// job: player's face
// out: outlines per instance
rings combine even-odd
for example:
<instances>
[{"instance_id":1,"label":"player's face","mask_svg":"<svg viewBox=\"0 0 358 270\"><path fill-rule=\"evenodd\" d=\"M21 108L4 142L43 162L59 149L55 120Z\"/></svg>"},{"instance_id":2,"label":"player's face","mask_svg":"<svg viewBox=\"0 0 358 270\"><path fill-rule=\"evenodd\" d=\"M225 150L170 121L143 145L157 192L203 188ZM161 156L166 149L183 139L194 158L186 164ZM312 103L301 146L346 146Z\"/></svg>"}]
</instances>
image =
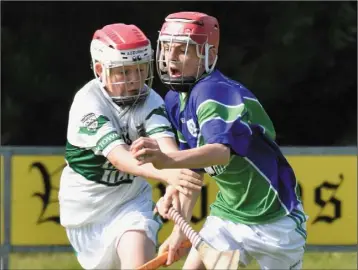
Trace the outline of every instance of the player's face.
<instances>
[{"instance_id":1,"label":"player's face","mask_svg":"<svg viewBox=\"0 0 358 270\"><path fill-rule=\"evenodd\" d=\"M147 78L149 69L149 64L144 63L142 64L130 65L126 66L122 66L111 68L107 70L107 89L111 92L113 96L123 96L121 97L138 95L140 90L142 89Z\"/></svg>"},{"instance_id":2,"label":"player's face","mask_svg":"<svg viewBox=\"0 0 358 270\"><path fill-rule=\"evenodd\" d=\"M184 76L184 77L191 76L196 77L203 72L203 65L197 55L196 46L197 45L191 44L187 47L187 43L178 43L162 42L162 48L167 68L168 66L168 74L170 77L177 78Z\"/></svg>"}]
</instances>

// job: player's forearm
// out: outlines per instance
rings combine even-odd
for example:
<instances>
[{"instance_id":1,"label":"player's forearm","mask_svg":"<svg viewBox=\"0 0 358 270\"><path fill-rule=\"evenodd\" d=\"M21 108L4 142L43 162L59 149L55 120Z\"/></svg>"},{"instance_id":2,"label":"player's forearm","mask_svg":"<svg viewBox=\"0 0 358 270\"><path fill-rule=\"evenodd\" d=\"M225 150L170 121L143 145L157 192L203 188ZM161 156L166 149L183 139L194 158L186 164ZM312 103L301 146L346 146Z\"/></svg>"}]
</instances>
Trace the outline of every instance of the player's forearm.
<instances>
[{"instance_id":1,"label":"player's forearm","mask_svg":"<svg viewBox=\"0 0 358 270\"><path fill-rule=\"evenodd\" d=\"M170 137L164 137L162 138L157 139L157 140L158 143L162 152L165 153L174 152L179 151L178 147L174 138ZM175 169L163 169L160 171L169 177L170 177L171 173L173 173L173 170L179 170L182 168L177 168Z\"/></svg>"},{"instance_id":2,"label":"player's forearm","mask_svg":"<svg viewBox=\"0 0 358 270\"><path fill-rule=\"evenodd\" d=\"M192 215L193 209L200 195L200 192L198 191L193 191L191 195L185 195L181 193L179 193L179 198L180 204L181 210L180 208L180 213L186 221L190 222ZM183 233L178 225L175 225L173 229L173 231L178 233L181 234Z\"/></svg>"},{"instance_id":3,"label":"player's forearm","mask_svg":"<svg viewBox=\"0 0 358 270\"><path fill-rule=\"evenodd\" d=\"M187 195L185 195L181 193L179 193L180 209L180 213L185 220L189 222L191 219L193 210L196 203L200 195L200 191L193 191L191 194ZM203 182L204 175L203 173L200 173ZM177 226L175 226L174 230L178 230L180 228Z\"/></svg>"},{"instance_id":4,"label":"player's forearm","mask_svg":"<svg viewBox=\"0 0 358 270\"><path fill-rule=\"evenodd\" d=\"M144 175L140 175L146 179L150 179L157 180L165 184L169 184L168 183L167 171L166 173L165 171L156 169L151 163L147 163L149 164L144 164L140 166L142 170L143 174Z\"/></svg>"},{"instance_id":5,"label":"player's forearm","mask_svg":"<svg viewBox=\"0 0 358 270\"><path fill-rule=\"evenodd\" d=\"M201 147L185 150L167 153L168 157L165 168L203 168L215 165L224 165L228 163L230 159L230 148L222 144L209 144Z\"/></svg>"},{"instance_id":6,"label":"player's forearm","mask_svg":"<svg viewBox=\"0 0 358 270\"><path fill-rule=\"evenodd\" d=\"M114 166L121 171L123 171L129 174L140 176L146 179L150 179L157 180L161 182L166 184L167 182L166 178L163 172L160 171L154 168L152 164L145 164L139 167L136 163L132 164L132 162L127 160L125 163L118 163Z\"/></svg>"},{"instance_id":7,"label":"player's forearm","mask_svg":"<svg viewBox=\"0 0 358 270\"><path fill-rule=\"evenodd\" d=\"M191 195L185 195L181 193L179 193L179 198L181 206L181 213L184 218L188 221L190 221L192 214L193 209L200 195L200 191L193 191Z\"/></svg>"},{"instance_id":8,"label":"player's forearm","mask_svg":"<svg viewBox=\"0 0 358 270\"><path fill-rule=\"evenodd\" d=\"M107 157L112 164L119 170L127 173L133 175L140 176L146 179L150 179L157 180L163 183L167 183L167 178L166 173L157 169L151 164L145 164L141 166L137 166L137 160L133 158L129 151L123 148L118 148L112 150Z\"/></svg>"}]
</instances>

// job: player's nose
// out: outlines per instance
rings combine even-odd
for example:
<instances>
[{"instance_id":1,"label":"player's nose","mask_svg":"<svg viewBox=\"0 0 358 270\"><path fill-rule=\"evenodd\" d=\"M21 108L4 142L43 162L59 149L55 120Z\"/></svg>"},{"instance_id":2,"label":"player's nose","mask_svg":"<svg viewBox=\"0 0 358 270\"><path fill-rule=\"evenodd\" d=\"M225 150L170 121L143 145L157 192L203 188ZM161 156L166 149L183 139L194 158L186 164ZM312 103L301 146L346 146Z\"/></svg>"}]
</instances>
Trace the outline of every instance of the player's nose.
<instances>
[{"instance_id":1,"label":"player's nose","mask_svg":"<svg viewBox=\"0 0 358 270\"><path fill-rule=\"evenodd\" d=\"M133 72L127 76L127 82L131 84L137 83L141 81L142 77L141 79L141 75L140 72Z\"/></svg>"}]
</instances>

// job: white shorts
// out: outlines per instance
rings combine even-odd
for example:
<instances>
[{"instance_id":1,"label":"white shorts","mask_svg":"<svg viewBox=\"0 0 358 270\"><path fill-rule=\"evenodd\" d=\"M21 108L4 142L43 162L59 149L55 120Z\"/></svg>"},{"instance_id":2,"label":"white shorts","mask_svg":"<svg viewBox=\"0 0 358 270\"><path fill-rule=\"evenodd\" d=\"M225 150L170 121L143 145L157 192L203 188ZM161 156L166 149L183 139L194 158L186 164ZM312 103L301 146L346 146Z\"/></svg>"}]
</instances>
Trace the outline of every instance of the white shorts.
<instances>
[{"instance_id":1,"label":"white shorts","mask_svg":"<svg viewBox=\"0 0 358 270\"><path fill-rule=\"evenodd\" d=\"M101 223L91 224L76 228L66 228L67 235L70 242L77 254L77 258L81 266L85 269L120 269L120 263L116 249L121 237L126 231L133 230L144 231L149 238L157 245L157 237L158 231L162 225L161 220L153 215L153 205L151 189L147 189L145 193L142 194L133 200L128 202L120 207L116 212Z\"/></svg>"},{"instance_id":2,"label":"white shorts","mask_svg":"<svg viewBox=\"0 0 358 270\"><path fill-rule=\"evenodd\" d=\"M306 239L306 221L308 217L303 212L302 207L298 207L299 210L295 210L291 215L284 217L274 222L260 225L252 225L236 224L230 221L214 216L208 216L200 234L205 240L215 248L222 251L233 250L240 250L240 265L247 266L253 258L256 259L261 269L301 269L305 247Z\"/></svg>"}]
</instances>

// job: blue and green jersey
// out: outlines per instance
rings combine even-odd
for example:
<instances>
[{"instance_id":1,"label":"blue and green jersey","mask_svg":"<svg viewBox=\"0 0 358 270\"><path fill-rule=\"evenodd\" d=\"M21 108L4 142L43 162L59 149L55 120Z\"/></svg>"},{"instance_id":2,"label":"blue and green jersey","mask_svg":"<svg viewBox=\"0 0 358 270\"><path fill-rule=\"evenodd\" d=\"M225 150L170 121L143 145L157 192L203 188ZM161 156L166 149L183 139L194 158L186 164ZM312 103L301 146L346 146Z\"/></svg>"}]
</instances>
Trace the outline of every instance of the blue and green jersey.
<instances>
[{"instance_id":1,"label":"blue and green jersey","mask_svg":"<svg viewBox=\"0 0 358 270\"><path fill-rule=\"evenodd\" d=\"M276 135L273 123L256 97L243 85L228 78L217 70L198 82L189 93L180 93L173 91L168 92L165 98L166 107L171 123L176 128L181 150L194 148L209 144L219 143L229 146L232 152L229 164L203 168L217 183L219 190L215 201L211 206L211 214L229 220L246 224L258 224L268 222L289 214L300 202L295 175L291 167L275 142Z\"/></svg>"}]
</instances>

